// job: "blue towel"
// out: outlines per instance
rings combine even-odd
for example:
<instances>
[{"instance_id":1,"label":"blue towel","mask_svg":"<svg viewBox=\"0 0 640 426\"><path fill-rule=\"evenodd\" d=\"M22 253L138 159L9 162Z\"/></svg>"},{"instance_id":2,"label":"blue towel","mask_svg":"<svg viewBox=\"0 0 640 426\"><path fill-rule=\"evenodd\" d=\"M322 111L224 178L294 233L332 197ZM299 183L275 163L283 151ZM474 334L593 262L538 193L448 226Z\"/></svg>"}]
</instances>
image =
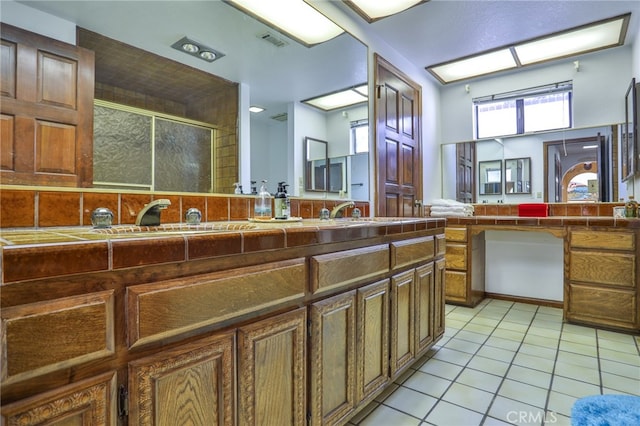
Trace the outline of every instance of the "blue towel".
<instances>
[{"instance_id":1,"label":"blue towel","mask_svg":"<svg viewBox=\"0 0 640 426\"><path fill-rule=\"evenodd\" d=\"M636 426L640 425L640 397L625 395L595 395L578 399L573 405L571 415L571 422L572 426Z\"/></svg>"}]
</instances>

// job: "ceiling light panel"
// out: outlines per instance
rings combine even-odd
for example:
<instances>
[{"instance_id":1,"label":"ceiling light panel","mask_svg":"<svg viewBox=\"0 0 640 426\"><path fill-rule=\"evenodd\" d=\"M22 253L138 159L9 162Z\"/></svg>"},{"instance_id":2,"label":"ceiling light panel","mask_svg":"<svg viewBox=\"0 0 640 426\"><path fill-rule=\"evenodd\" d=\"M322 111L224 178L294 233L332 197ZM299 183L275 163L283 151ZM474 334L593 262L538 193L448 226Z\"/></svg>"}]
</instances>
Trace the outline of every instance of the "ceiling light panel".
<instances>
[{"instance_id":1,"label":"ceiling light panel","mask_svg":"<svg viewBox=\"0 0 640 426\"><path fill-rule=\"evenodd\" d=\"M601 49L616 46L620 44L620 35L623 28L624 20L620 19L571 31L514 46L515 51L520 61L523 65L527 65L552 59L570 56Z\"/></svg>"},{"instance_id":2,"label":"ceiling light panel","mask_svg":"<svg viewBox=\"0 0 640 426\"><path fill-rule=\"evenodd\" d=\"M444 84L477 76L484 75L517 67L517 64L509 48L500 50L466 58L456 61L430 67L426 68L439 80Z\"/></svg>"},{"instance_id":3,"label":"ceiling light panel","mask_svg":"<svg viewBox=\"0 0 640 426\"><path fill-rule=\"evenodd\" d=\"M481 53L477 55L426 67L441 83L445 84L457 81L481 76L491 73L577 55L599 50L623 45L625 39L631 13L600 21L504 47L499 50ZM579 64L575 62L576 70L579 70Z\"/></svg>"},{"instance_id":4,"label":"ceiling light panel","mask_svg":"<svg viewBox=\"0 0 640 426\"><path fill-rule=\"evenodd\" d=\"M224 0L229 4L252 16L308 47L327 41L341 34L345 31L303 0L274 0L270 1L260 0Z\"/></svg>"},{"instance_id":5,"label":"ceiling light panel","mask_svg":"<svg viewBox=\"0 0 640 426\"><path fill-rule=\"evenodd\" d=\"M363 85L324 95L301 101L304 103L325 111L328 111L353 105L368 101L366 94L363 95L360 90L366 89L367 85Z\"/></svg>"},{"instance_id":6,"label":"ceiling light panel","mask_svg":"<svg viewBox=\"0 0 640 426\"><path fill-rule=\"evenodd\" d=\"M392 1L370 0L343 0L343 2L370 23L380 19L403 11L419 4L424 3L429 0L396 0Z\"/></svg>"}]
</instances>

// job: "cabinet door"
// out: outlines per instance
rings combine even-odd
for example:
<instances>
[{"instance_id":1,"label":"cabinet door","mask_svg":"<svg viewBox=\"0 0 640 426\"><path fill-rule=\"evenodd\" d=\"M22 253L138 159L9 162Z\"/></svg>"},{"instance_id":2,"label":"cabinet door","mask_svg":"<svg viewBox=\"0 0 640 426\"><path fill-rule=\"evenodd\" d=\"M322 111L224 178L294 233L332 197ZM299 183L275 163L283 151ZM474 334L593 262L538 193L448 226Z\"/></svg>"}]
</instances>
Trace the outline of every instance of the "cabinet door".
<instances>
[{"instance_id":1,"label":"cabinet door","mask_svg":"<svg viewBox=\"0 0 640 426\"><path fill-rule=\"evenodd\" d=\"M383 386L389 382L389 294L389 281L388 279L357 289L357 302L356 343L357 356L356 360L357 368L357 399L358 403L362 402Z\"/></svg>"},{"instance_id":2,"label":"cabinet door","mask_svg":"<svg viewBox=\"0 0 640 426\"><path fill-rule=\"evenodd\" d=\"M234 414L234 348L235 340L233 331L209 337L134 361L129 364L129 387L130 401L129 425L169 426L186 424L227 425L233 424Z\"/></svg>"},{"instance_id":3,"label":"cabinet door","mask_svg":"<svg viewBox=\"0 0 640 426\"><path fill-rule=\"evenodd\" d=\"M416 282L415 295L415 326L416 340L415 345L417 354L424 352L430 346L434 340L434 296L435 298L434 289L435 277L434 262L416 268L415 275Z\"/></svg>"},{"instance_id":4,"label":"cabinet door","mask_svg":"<svg viewBox=\"0 0 640 426\"><path fill-rule=\"evenodd\" d=\"M83 426L98 425L106 425L115 426L117 422L116 372L109 372L91 379L84 380L55 390L20 401L3 406L1 410L2 414L2 425L35 425L64 426L79 425Z\"/></svg>"},{"instance_id":5,"label":"cabinet door","mask_svg":"<svg viewBox=\"0 0 640 426\"><path fill-rule=\"evenodd\" d=\"M415 359L414 311L415 307L414 303L415 291L415 272L413 269L393 276L391 280L391 318L390 329L391 351L390 359L391 377L394 378L409 364Z\"/></svg>"},{"instance_id":6,"label":"cabinet door","mask_svg":"<svg viewBox=\"0 0 640 426\"><path fill-rule=\"evenodd\" d=\"M434 328L433 335L436 340L445 333L445 296L446 282L445 282L447 275L445 259L440 259L435 261L434 294L433 303L434 301L433 318L433 322Z\"/></svg>"},{"instance_id":7,"label":"cabinet door","mask_svg":"<svg viewBox=\"0 0 640 426\"><path fill-rule=\"evenodd\" d=\"M301 425L306 422L306 343L305 339L306 321L306 308L301 308L296 310L250 324L238 330L238 421L240 425L272 425L276 426Z\"/></svg>"},{"instance_id":8,"label":"cabinet door","mask_svg":"<svg viewBox=\"0 0 640 426\"><path fill-rule=\"evenodd\" d=\"M310 308L310 355L311 359L310 376L310 408L312 425L331 424L338 424L342 418L353 410L356 402L355 385L356 371L355 367L356 297L356 291L351 291L314 303Z\"/></svg>"}]
</instances>

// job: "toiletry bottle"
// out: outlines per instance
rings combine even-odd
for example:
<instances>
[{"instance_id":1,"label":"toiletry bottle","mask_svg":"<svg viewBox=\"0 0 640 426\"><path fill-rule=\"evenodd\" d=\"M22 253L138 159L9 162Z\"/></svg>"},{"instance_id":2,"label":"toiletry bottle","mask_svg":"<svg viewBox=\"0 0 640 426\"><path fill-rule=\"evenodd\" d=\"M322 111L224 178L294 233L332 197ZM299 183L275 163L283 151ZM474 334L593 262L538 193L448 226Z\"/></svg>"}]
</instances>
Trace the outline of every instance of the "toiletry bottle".
<instances>
[{"instance_id":1,"label":"toiletry bottle","mask_svg":"<svg viewBox=\"0 0 640 426\"><path fill-rule=\"evenodd\" d=\"M634 196L629 196L628 200L625 204L625 217L627 218L631 218L638 217L638 203L639 202L635 201Z\"/></svg>"},{"instance_id":2,"label":"toiletry bottle","mask_svg":"<svg viewBox=\"0 0 640 426\"><path fill-rule=\"evenodd\" d=\"M269 220L272 218L271 201L271 196L266 187L266 180L263 180L259 191L256 197L254 207L254 218L260 220Z\"/></svg>"},{"instance_id":3,"label":"toiletry bottle","mask_svg":"<svg viewBox=\"0 0 640 426\"><path fill-rule=\"evenodd\" d=\"M234 183L235 188L234 193L237 194L242 194L242 186L239 182L235 182L237 183Z\"/></svg>"},{"instance_id":4,"label":"toiletry bottle","mask_svg":"<svg viewBox=\"0 0 640 426\"><path fill-rule=\"evenodd\" d=\"M285 182L279 182L277 191L274 198L275 218L276 219L284 220L289 218L286 211L286 204L287 196L285 192L284 186Z\"/></svg>"},{"instance_id":5,"label":"toiletry bottle","mask_svg":"<svg viewBox=\"0 0 640 426\"><path fill-rule=\"evenodd\" d=\"M291 216L290 200L289 195L287 192L287 184L284 184L283 187L284 192L286 197L285 206L285 214L286 218L290 218Z\"/></svg>"}]
</instances>

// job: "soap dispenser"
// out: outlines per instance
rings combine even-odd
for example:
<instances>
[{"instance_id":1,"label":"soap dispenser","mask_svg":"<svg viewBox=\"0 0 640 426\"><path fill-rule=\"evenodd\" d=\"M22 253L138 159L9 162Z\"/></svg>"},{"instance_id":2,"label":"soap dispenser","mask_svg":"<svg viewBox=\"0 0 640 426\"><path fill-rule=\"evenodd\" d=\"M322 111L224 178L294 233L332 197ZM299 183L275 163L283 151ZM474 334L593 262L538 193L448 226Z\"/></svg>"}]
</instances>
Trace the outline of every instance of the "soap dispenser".
<instances>
[{"instance_id":1,"label":"soap dispenser","mask_svg":"<svg viewBox=\"0 0 640 426\"><path fill-rule=\"evenodd\" d=\"M287 202L287 196L285 188L285 182L279 182L278 185L277 191L274 198L275 215L275 219L284 220L288 219Z\"/></svg>"},{"instance_id":2,"label":"soap dispenser","mask_svg":"<svg viewBox=\"0 0 640 426\"><path fill-rule=\"evenodd\" d=\"M237 194L242 194L242 186L239 182L235 182L237 183L234 183L235 188L234 193Z\"/></svg>"},{"instance_id":3,"label":"soap dispenser","mask_svg":"<svg viewBox=\"0 0 640 426\"><path fill-rule=\"evenodd\" d=\"M270 220L272 217L271 200L271 196L266 187L267 180L263 180L259 191L256 197L254 205L254 218L258 220Z\"/></svg>"}]
</instances>

